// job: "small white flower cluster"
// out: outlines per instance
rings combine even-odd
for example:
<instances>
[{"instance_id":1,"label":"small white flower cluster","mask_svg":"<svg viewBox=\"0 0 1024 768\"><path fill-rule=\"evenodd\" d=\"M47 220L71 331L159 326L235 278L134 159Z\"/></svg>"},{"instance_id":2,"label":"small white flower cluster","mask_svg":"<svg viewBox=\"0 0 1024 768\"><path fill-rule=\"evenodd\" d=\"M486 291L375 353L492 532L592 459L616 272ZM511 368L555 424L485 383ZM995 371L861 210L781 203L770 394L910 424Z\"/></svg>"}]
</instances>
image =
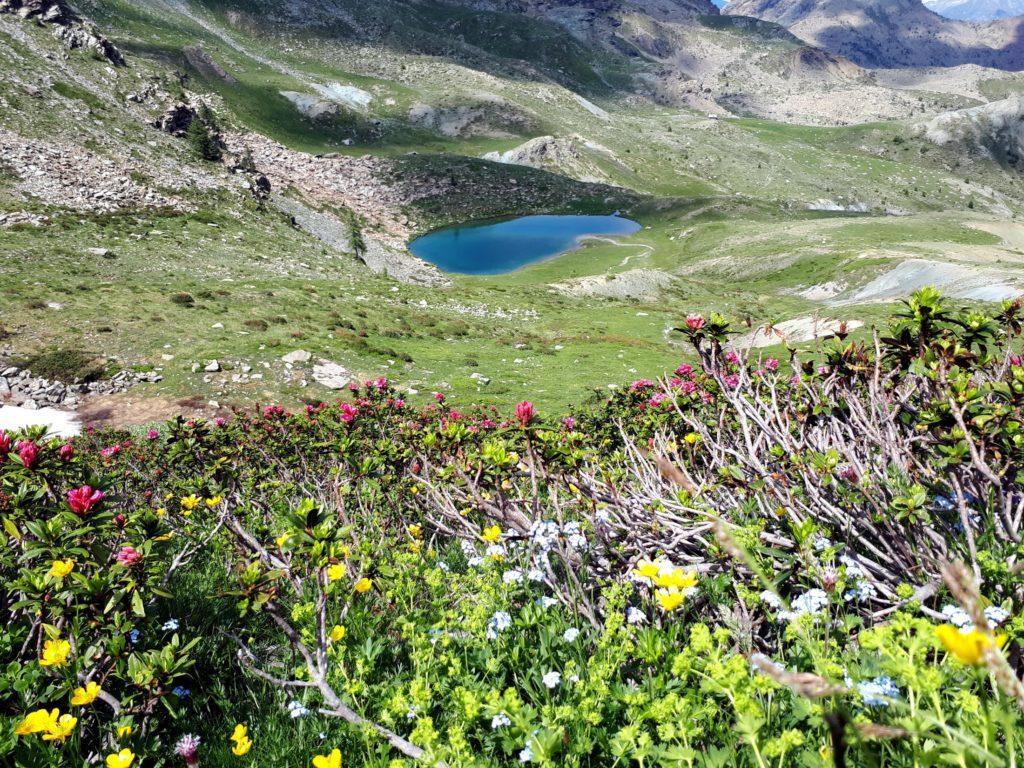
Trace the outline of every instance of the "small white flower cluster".
<instances>
[{"instance_id":1,"label":"small white flower cluster","mask_svg":"<svg viewBox=\"0 0 1024 768\"><path fill-rule=\"evenodd\" d=\"M483 563L484 559L483 557L477 554L473 544L465 540L463 540L459 543L463 553L467 559L467 562L470 567L477 567Z\"/></svg>"},{"instance_id":2,"label":"small white flower cluster","mask_svg":"<svg viewBox=\"0 0 1024 768\"><path fill-rule=\"evenodd\" d=\"M178 620L173 618L166 621L162 626L162 631L178 631L180 624Z\"/></svg>"},{"instance_id":3,"label":"small white flower cluster","mask_svg":"<svg viewBox=\"0 0 1024 768\"><path fill-rule=\"evenodd\" d=\"M294 700L288 703L287 708L292 719L302 718L307 716L310 714L310 710L297 700Z\"/></svg>"},{"instance_id":4,"label":"small white flower cluster","mask_svg":"<svg viewBox=\"0 0 1024 768\"><path fill-rule=\"evenodd\" d=\"M791 622L805 615L817 616L826 608L829 602L828 596L823 590L815 588L809 590L792 601L790 610L778 610L778 618L784 621ZM774 607L780 607L776 598Z\"/></svg>"},{"instance_id":5,"label":"small white flower cluster","mask_svg":"<svg viewBox=\"0 0 1024 768\"><path fill-rule=\"evenodd\" d=\"M582 530L581 524L576 521L571 521L560 527L555 521L537 521L531 527L529 532L531 541L540 551L545 553L551 550L559 540L560 536L564 536L569 546L575 550L586 551L588 547L588 542Z\"/></svg>"},{"instance_id":6,"label":"small white flower cluster","mask_svg":"<svg viewBox=\"0 0 1024 768\"><path fill-rule=\"evenodd\" d=\"M863 602L877 597L877 591L874 585L868 581L868 573L856 560L846 555L840 556L840 562L846 567L846 576L852 586L844 595L844 599L848 602Z\"/></svg>"},{"instance_id":7,"label":"small white flower cluster","mask_svg":"<svg viewBox=\"0 0 1024 768\"><path fill-rule=\"evenodd\" d=\"M502 576L503 583L507 585L514 584L522 584L524 576L522 571L518 569L511 569L505 571Z\"/></svg>"},{"instance_id":8,"label":"small white flower cluster","mask_svg":"<svg viewBox=\"0 0 1024 768\"><path fill-rule=\"evenodd\" d=\"M494 730L511 725L511 720L505 712L500 712L492 717L491 726L492 730Z\"/></svg>"},{"instance_id":9,"label":"small white flower cluster","mask_svg":"<svg viewBox=\"0 0 1024 768\"><path fill-rule=\"evenodd\" d=\"M558 604L558 601L550 596L543 596L537 600L537 603L541 608L546 609Z\"/></svg>"},{"instance_id":10,"label":"small white flower cluster","mask_svg":"<svg viewBox=\"0 0 1024 768\"><path fill-rule=\"evenodd\" d=\"M574 642L578 637L580 633L580 629L572 627L565 630L563 634L563 640L570 643Z\"/></svg>"},{"instance_id":11,"label":"small white flower cluster","mask_svg":"<svg viewBox=\"0 0 1024 768\"><path fill-rule=\"evenodd\" d=\"M947 604L942 609L942 613L949 623L959 628L962 632L967 633L974 629L974 621L967 612L957 605ZM989 606L984 609L984 614L990 629L995 629L1009 618L1009 612L998 606Z\"/></svg>"},{"instance_id":12,"label":"small white flower cluster","mask_svg":"<svg viewBox=\"0 0 1024 768\"><path fill-rule=\"evenodd\" d=\"M559 671L551 670L543 676L542 681L548 689L555 689L561 682L561 675Z\"/></svg>"},{"instance_id":13,"label":"small white flower cluster","mask_svg":"<svg viewBox=\"0 0 1024 768\"><path fill-rule=\"evenodd\" d=\"M502 611L497 611L491 618L488 623L486 634L487 639L491 640L495 640L500 633L511 626L511 617L509 613Z\"/></svg>"},{"instance_id":14,"label":"small white flower cluster","mask_svg":"<svg viewBox=\"0 0 1024 768\"><path fill-rule=\"evenodd\" d=\"M862 682L857 684L857 689L860 694L865 705L871 707L887 707L893 699L898 698L900 692L892 679L887 676L881 676L871 680Z\"/></svg>"},{"instance_id":15,"label":"small white flower cluster","mask_svg":"<svg viewBox=\"0 0 1024 768\"><path fill-rule=\"evenodd\" d=\"M529 533L531 540L535 546L543 552L549 551L557 542L560 533L560 529L557 523L550 521L537 521L531 527Z\"/></svg>"},{"instance_id":16,"label":"small white flower cluster","mask_svg":"<svg viewBox=\"0 0 1024 768\"><path fill-rule=\"evenodd\" d=\"M639 625L646 622L646 614L638 608L634 606L627 607L626 616L626 621L630 624L635 625Z\"/></svg>"},{"instance_id":17,"label":"small white flower cluster","mask_svg":"<svg viewBox=\"0 0 1024 768\"><path fill-rule=\"evenodd\" d=\"M562 531L565 536L570 547L576 550L583 551L587 551L588 543L586 537L584 536L579 522L571 521L563 526Z\"/></svg>"}]
</instances>

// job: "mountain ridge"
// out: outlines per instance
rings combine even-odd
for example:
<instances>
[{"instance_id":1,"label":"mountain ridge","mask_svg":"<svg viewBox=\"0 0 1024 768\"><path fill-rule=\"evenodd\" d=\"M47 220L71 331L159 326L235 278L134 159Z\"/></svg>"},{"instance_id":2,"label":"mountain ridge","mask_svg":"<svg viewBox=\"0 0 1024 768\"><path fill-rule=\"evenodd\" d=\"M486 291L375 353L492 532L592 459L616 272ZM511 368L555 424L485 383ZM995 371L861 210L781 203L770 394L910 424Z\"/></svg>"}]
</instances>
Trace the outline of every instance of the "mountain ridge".
<instances>
[{"instance_id":1,"label":"mountain ridge","mask_svg":"<svg viewBox=\"0 0 1024 768\"><path fill-rule=\"evenodd\" d=\"M1012 71L1024 70L1024 19L1013 18L983 23L972 23L945 18L929 9L919 0L738 0L733 0L726 9L727 14L755 17L781 24L802 39L867 67L891 68L949 66L972 64Z\"/></svg>"}]
</instances>

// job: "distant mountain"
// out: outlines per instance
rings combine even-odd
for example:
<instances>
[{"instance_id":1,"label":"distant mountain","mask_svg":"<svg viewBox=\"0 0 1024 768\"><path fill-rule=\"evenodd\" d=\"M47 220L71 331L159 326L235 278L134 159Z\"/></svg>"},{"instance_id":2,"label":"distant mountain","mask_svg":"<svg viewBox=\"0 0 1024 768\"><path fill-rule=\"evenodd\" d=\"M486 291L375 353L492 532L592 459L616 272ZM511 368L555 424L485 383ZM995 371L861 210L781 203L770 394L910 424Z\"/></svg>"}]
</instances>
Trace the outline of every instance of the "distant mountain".
<instances>
[{"instance_id":1,"label":"distant mountain","mask_svg":"<svg viewBox=\"0 0 1024 768\"><path fill-rule=\"evenodd\" d=\"M986 21L1003 19L1024 14L1024 0L924 0L926 6L935 12L945 17L952 19L971 21Z\"/></svg>"},{"instance_id":2,"label":"distant mountain","mask_svg":"<svg viewBox=\"0 0 1024 768\"><path fill-rule=\"evenodd\" d=\"M780 24L802 39L867 67L892 68L943 66L974 64L1014 71L1024 69L1024 17L977 24L944 18L926 7L920 0L732 0L725 9L727 14L752 16Z\"/></svg>"}]
</instances>

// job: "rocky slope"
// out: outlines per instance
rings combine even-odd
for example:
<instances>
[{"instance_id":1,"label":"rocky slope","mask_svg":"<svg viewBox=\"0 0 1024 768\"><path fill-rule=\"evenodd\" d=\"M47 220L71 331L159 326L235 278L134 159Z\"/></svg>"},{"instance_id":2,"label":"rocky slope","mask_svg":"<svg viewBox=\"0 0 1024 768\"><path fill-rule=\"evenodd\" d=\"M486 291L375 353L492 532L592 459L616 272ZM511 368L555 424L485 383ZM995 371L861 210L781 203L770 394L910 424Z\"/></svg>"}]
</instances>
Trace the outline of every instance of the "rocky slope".
<instances>
[{"instance_id":1,"label":"rocky slope","mask_svg":"<svg viewBox=\"0 0 1024 768\"><path fill-rule=\"evenodd\" d=\"M1020 170L1024 156L1024 96L1018 95L1007 99L971 108L942 114L917 126L918 131L928 140L940 146L953 146L964 152L981 153L1003 164Z\"/></svg>"},{"instance_id":2,"label":"rocky slope","mask_svg":"<svg viewBox=\"0 0 1024 768\"><path fill-rule=\"evenodd\" d=\"M805 41L850 59L863 66L880 68L950 66L973 64L1016 71L1024 68L1024 19L1011 19L983 24L972 24L944 18L930 10L919 0L736 0L727 6L726 12L733 15L751 16L781 24Z\"/></svg>"},{"instance_id":3,"label":"rocky slope","mask_svg":"<svg viewBox=\"0 0 1024 768\"><path fill-rule=\"evenodd\" d=\"M925 5L937 13L948 18L970 21L985 21L1001 19L1024 14L1024 2L1020 0L925 0Z\"/></svg>"}]
</instances>

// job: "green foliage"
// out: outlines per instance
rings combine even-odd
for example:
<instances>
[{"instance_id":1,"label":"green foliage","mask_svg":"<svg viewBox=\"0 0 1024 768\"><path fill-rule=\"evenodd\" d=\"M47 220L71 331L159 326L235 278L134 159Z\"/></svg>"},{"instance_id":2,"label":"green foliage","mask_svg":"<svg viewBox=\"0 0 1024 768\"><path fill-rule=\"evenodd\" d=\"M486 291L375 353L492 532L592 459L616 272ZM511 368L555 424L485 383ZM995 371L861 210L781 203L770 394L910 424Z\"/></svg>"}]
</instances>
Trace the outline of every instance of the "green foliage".
<instances>
[{"instance_id":1,"label":"green foliage","mask_svg":"<svg viewBox=\"0 0 1024 768\"><path fill-rule=\"evenodd\" d=\"M104 375L106 368L106 361L95 354L78 349L67 349L59 348L44 351L18 361L19 367L30 369L34 375L47 379L69 383L80 381L95 381Z\"/></svg>"},{"instance_id":2,"label":"green foliage","mask_svg":"<svg viewBox=\"0 0 1024 768\"><path fill-rule=\"evenodd\" d=\"M1022 553L1000 517L1003 494L1019 494L1024 368L1012 354L993 354L1014 337L1015 307L992 319L942 308L940 297L922 292L908 306L916 355L888 370L889 394L905 395L904 422L870 421L861 431L917 434L914 462L891 461L887 476L861 476L848 462L849 429L828 448L767 446L754 473L731 429L741 429L739 399L785 409L789 425L804 419L815 431L845 424L875 380L874 358L865 351L817 361L795 379L773 360L747 361L721 347L732 331L723 318L691 316L686 328L701 349L702 367L682 366L662 384L641 380L612 393L598 408L552 424L525 401L511 414L438 402L414 409L384 380L369 381L338 405L313 404L297 415L275 405L216 422L174 420L143 437L96 431L69 442L44 439L38 430L0 438L0 517L7 546L0 552L0 599L8 630L0 639L0 758L20 766L76 764L128 748L143 767L181 764L173 749L185 735L199 735L202 765L297 764L340 748L347 765L554 765L775 766L888 765L1011 766L1022 758L1015 647L1023 628L1015 563ZM970 628L970 612L986 609L1014 645L984 663L940 636L935 621L967 622L964 642L997 642L988 629ZM936 555L972 558L962 532L970 530L983 583L977 598L953 581L949 595L932 580ZM873 467L881 443L857 442L856 464ZM981 487L968 440L998 478ZM234 724L247 727L252 751L232 755ZM905 351L898 331L882 357L897 360ZM103 691L89 700L88 681Z\"/></svg>"}]
</instances>

